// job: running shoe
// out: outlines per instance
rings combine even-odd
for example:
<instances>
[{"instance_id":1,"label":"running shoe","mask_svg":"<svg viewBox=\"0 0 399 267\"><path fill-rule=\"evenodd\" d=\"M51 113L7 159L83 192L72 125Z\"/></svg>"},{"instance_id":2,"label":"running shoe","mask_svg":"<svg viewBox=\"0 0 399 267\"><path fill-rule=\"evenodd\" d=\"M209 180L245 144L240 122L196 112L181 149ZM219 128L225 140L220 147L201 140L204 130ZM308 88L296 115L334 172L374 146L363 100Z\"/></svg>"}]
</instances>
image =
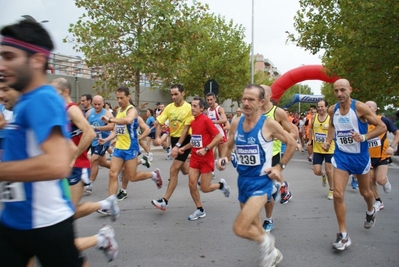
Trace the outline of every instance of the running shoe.
<instances>
[{"instance_id":1,"label":"running shoe","mask_svg":"<svg viewBox=\"0 0 399 267\"><path fill-rule=\"evenodd\" d=\"M141 163L142 161L142 165L147 166L145 167L150 168L151 164L150 160L149 160L148 156L144 155L142 157Z\"/></svg>"},{"instance_id":2,"label":"running shoe","mask_svg":"<svg viewBox=\"0 0 399 267\"><path fill-rule=\"evenodd\" d=\"M220 178L220 183L224 184L223 185L223 188L221 189L226 198L230 196L230 188L227 184L226 180L222 178L221 180Z\"/></svg>"},{"instance_id":3,"label":"running shoe","mask_svg":"<svg viewBox=\"0 0 399 267\"><path fill-rule=\"evenodd\" d=\"M366 217L364 221L364 228L368 229L372 228L375 224L376 220L376 213L377 215L376 209L374 209L374 213L372 215L368 215L366 212Z\"/></svg>"},{"instance_id":4,"label":"running shoe","mask_svg":"<svg viewBox=\"0 0 399 267\"><path fill-rule=\"evenodd\" d=\"M279 192L280 192L280 188L281 186L280 182L275 182L273 185L273 189L272 193L273 191L275 192L271 194L273 195L272 196L275 201L277 197Z\"/></svg>"},{"instance_id":5,"label":"running shoe","mask_svg":"<svg viewBox=\"0 0 399 267\"><path fill-rule=\"evenodd\" d=\"M346 249L345 248L350 246L351 244L351 240L348 234L347 234L345 238L343 237L342 233L337 233L337 236L336 241L332 244L332 248L334 249L341 250L341 251Z\"/></svg>"},{"instance_id":6,"label":"running shoe","mask_svg":"<svg viewBox=\"0 0 399 267\"><path fill-rule=\"evenodd\" d=\"M163 211L165 211L167 206L168 206L168 203L167 205L165 201L162 197L162 199L156 200L152 200L151 203L157 208Z\"/></svg>"},{"instance_id":7,"label":"running shoe","mask_svg":"<svg viewBox=\"0 0 399 267\"><path fill-rule=\"evenodd\" d=\"M150 152L150 154L149 152L147 156L149 161L152 162L153 160L153 153Z\"/></svg>"},{"instance_id":8,"label":"running shoe","mask_svg":"<svg viewBox=\"0 0 399 267\"><path fill-rule=\"evenodd\" d=\"M308 157L308 162L312 163L312 157Z\"/></svg>"},{"instance_id":9,"label":"running shoe","mask_svg":"<svg viewBox=\"0 0 399 267\"><path fill-rule=\"evenodd\" d=\"M121 189L120 189L117 195L117 199L118 201L122 201L127 198L127 192L125 192Z\"/></svg>"},{"instance_id":10,"label":"running shoe","mask_svg":"<svg viewBox=\"0 0 399 267\"><path fill-rule=\"evenodd\" d=\"M386 194L390 193L392 188L391 189L391 185L389 181L388 177L385 178L387 178L387 182L383 185L383 189Z\"/></svg>"},{"instance_id":11,"label":"running shoe","mask_svg":"<svg viewBox=\"0 0 399 267\"><path fill-rule=\"evenodd\" d=\"M120 209L117 202L118 202L117 197L116 199L115 195L111 195L105 200L108 201L110 204L110 208L108 210L112 221L116 221L120 216Z\"/></svg>"},{"instance_id":12,"label":"running shoe","mask_svg":"<svg viewBox=\"0 0 399 267\"><path fill-rule=\"evenodd\" d=\"M264 236L266 243L265 245L263 241L261 245L260 243L259 256L259 266L271 267L275 261L277 256L274 252L275 248L274 246L275 242L273 235L269 234L265 234Z\"/></svg>"},{"instance_id":13,"label":"running shoe","mask_svg":"<svg viewBox=\"0 0 399 267\"><path fill-rule=\"evenodd\" d=\"M375 210L378 211L382 210L384 209L384 205L382 201L376 201L374 205Z\"/></svg>"},{"instance_id":14,"label":"running shoe","mask_svg":"<svg viewBox=\"0 0 399 267\"><path fill-rule=\"evenodd\" d=\"M287 203L292 199L292 195L290 191L289 190L289 184L286 180L281 186L280 191L281 197L280 202L281 204L285 204Z\"/></svg>"},{"instance_id":15,"label":"running shoe","mask_svg":"<svg viewBox=\"0 0 399 267\"><path fill-rule=\"evenodd\" d=\"M323 172L322 177L322 186L325 187L327 186L327 177L326 172Z\"/></svg>"},{"instance_id":16,"label":"running shoe","mask_svg":"<svg viewBox=\"0 0 399 267\"><path fill-rule=\"evenodd\" d=\"M115 260L118 254L118 245L114 238L115 235L114 230L111 226L108 225L99 230L98 236L99 235L103 236L105 239L106 244L103 246L99 248L99 249L103 251L107 258L109 262Z\"/></svg>"},{"instance_id":17,"label":"running shoe","mask_svg":"<svg viewBox=\"0 0 399 267\"><path fill-rule=\"evenodd\" d=\"M329 200L333 200L333 192L334 191L330 190L329 189L327 197Z\"/></svg>"},{"instance_id":18,"label":"running shoe","mask_svg":"<svg viewBox=\"0 0 399 267\"><path fill-rule=\"evenodd\" d=\"M274 225L273 220L264 220L263 227L266 232L269 233L274 229Z\"/></svg>"},{"instance_id":19,"label":"running shoe","mask_svg":"<svg viewBox=\"0 0 399 267\"><path fill-rule=\"evenodd\" d=\"M351 174L352 178L351 185L353 189L356 189L354 190L358 189L358 182L356 178L352 175Z\"/></svg>"},{"instance_id":20,"label":"running shoe","mask_svg":"<svg viewBox=\"0 0 399 267\"><path fill-rule=\"evenodd\" d=\"M151 179L156 183L157 188L160 189L162 188L163 183L160 173L160 171L157 167L154 171L156 174L156 178Z\"/></svg>"},{"instance_id":21,"label":"running shoe","mask_svg":"<svg viewBox=\"0 0 399 267\"><path fill-rule=\"evenodd\" d=\"M84 193L87 195L91 195L92 193L92 184L84 186Z\"/></svg>"},{"instance_id":22,"label":"running shoe","mask_svg":"<svg viewBox=\"0 0 399 267\"><path fill-rule=\"evenodd\" d=\"M201 211L198 209L196 210L195 210L193 214L191 214L188 218L188 220L192 221L196 220L200 218L202 218L206 216L205 210Z\"/></svg>"}]
</instances>

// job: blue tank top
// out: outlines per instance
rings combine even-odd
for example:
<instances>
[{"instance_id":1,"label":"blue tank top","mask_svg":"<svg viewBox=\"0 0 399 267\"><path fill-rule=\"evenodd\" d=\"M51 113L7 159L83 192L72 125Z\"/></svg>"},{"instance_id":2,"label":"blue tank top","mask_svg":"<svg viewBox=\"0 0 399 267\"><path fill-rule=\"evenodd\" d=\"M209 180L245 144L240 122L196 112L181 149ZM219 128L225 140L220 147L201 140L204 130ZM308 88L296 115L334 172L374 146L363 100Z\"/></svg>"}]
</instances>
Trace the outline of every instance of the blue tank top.
<instances>
[{"instance_id":1,"label":"blue tank top","mask_svg":"<svg viewBox=\"0 0 399 267\"><path fill-rule=\"evenodd\" d=\"M4 138L5 137L5 133L3 129L0 129L0 138ZM3 104L0 104L0 113L4 114L3 113L4 109L5 109ZM3 116L4 118L4 115Z\"/></svg>"},{"instance_id":2,"label":"blue tank top","mask_svg":"<svg viewBox=\"0 0 399 267\"><path fill-rule=\"evenodd\" d=\"M90 114L88 118L89 123L93 126L97 127L101 126L105 126L105 124L101 119L102 116L105 116L106 112L106 110L104 109L99 113L97 114L94 108L92 108ZM96 137L92 142L92 146L94 147L98 145L98 139L103 139L107 138L110 134L110 131L103 131L95 130L96 136ZM108 142L103 145L108 146L110 145L110 142Z\"/></svg>"},{"instance_id":3,"label":"blue tank top","mask_svg":"<svg viewBox=\"0 0 399 267\"><path fill-rule=\"evenodd\" d=\"M248 178L256 178L260 176L265 176L266 174L264 170L271 167L273 152L273 140L266 140L262 134L262 128L267 116L261 116L255 126L249 132L245 132L243 128L243 123L246 116L242 116L238 123L237 130L234 137L235 138L236 150L238 161L237 172L239 173L239 177Z\"/></svg>"},{"instance_id":4,"label":"blue tank top","mask_svg":"<svg viewBox=\"0 0 399 267\"><path fill-rule=\"evenodd\" d=\"M341 103L336 103L334 110L333 124L335 128L335 153L343 153L369 155L368 142L357 142L352 139L351 131L357 132L361 134L366 134L368 130L368 124L360 120L357 115L355 106L356 100L353 99L349 110L346 115L341 115L339 109Z\"/></svg>"}]
</instances>

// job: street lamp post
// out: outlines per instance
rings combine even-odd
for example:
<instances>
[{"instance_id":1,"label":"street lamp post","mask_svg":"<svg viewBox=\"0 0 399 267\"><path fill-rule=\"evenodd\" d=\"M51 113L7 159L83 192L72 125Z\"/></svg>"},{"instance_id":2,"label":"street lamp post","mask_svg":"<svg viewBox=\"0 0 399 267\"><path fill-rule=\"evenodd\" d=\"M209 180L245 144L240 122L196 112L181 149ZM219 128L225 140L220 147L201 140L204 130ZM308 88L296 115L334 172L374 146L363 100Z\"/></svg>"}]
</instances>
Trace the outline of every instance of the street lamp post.
<instances>
[{"instance_id":1,"label":"street lamp post","mask_svg":"<svg viewBox=\"0 0 399 267\"><path fill-rule=\"evenodd\" d=\"M299 115L301 112L301 103L299 98L298 107ZM299 84L299 97L300 99L301 91L301 84Z\"/></svg>"},{"instance_id":2,"label":"street lamp post","mask_svg":"<svg viewBox=\"0 0 399 267\"><path fill-rule=\"evenodd\" d=\"M255 83L254 82L254 0L252 0L252 18L251 35L251 84Z\"/></svg>"}]
</instances>

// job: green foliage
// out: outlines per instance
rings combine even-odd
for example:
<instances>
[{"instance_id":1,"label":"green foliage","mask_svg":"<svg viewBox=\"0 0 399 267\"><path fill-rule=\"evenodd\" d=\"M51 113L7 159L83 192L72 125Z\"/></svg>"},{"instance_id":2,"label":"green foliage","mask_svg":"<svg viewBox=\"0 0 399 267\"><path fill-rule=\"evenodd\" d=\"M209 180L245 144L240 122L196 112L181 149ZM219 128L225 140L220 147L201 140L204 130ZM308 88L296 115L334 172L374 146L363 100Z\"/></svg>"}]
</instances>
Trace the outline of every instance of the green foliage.
<instances>
[{"instance_id":1,"label":"green foliage","mask_svg":"<svg viewBox=\"0 0 399 267\"><path fill-rule=\"evenodd\" d=\"M323 62L330 71L338 76L346 78L351 82L353 89L352 97L364 101L372 99L380 106L392 103L399 104L396 96L399 95L399 48L398 44L399 38L399 2L388 0L365 1L361 0L342 1L336 0L300 0L300 9L294 19L294 25L299 35L289 34L288 38L299 46L315 54L324 50Z\"/></svg>"},{"instance_id":2,"label":"green foliage","mask_svg":"<svg viewBox=\"0 0 399 267\"><path fill-rule=\"evenodd\" d=\"M88 67L102 66L101 83L97 84L96 91L105 96L115 91L117 87L122 85L135 88L134 104L139 105L140 87L140 78L144 73L148 82L154 87L167 89L171 83L180 83L184 85L187 95L203 95L203 86L208 79L216 79L220 86L219 102L236 96L243 86L249 79L249 46L244 43L244 29L240 26L234 25L232 21L227 23L224 18L208 13L208 6L196 1L191 5L186 4L186 0L76 0L76 5L87 10L75 24L71 24L69 30L73 37L65 38L64 42L71 42L75 44L75 49L84 53Z\"/></svg>"}]
</instances>

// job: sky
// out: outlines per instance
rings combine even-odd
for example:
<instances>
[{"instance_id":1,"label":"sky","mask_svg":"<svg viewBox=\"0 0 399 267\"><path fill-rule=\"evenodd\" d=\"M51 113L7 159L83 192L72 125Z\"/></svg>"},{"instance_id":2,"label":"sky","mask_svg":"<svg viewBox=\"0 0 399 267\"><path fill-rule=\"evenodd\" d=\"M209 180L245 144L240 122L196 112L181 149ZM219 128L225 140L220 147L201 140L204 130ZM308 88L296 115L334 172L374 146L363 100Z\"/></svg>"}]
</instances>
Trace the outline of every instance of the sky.
<instances>
[{"instance_id":1,"label":"sky","mask_svg":"<svg viewBox=\"0 0 399 267\"><path fill-rule=\"evenodd\" d=\"M252 40L252 7L254 7L254 14L253 18L254 24L253 32L254 46L254 54L261 54L272 62L282 74L294 68L304 65L321 64L321 60L319 55L313 55L292 43L286 43L287 36L286 32L295 33L293 18L299 8L299 0L287 0L281 1L259 0L200 0L203 4L208 4L211 12L224 16L228 22L231 18L235 24L241 24L245 29L246 41L249 45ZM39 21L48 20L49 22L43 24L54 40L56 47L53 52L73 56L77 55L72 48L72 44L64 43L62 41L68 34L69 25L76 22L84 10L77 8L72 0L0 0L0 27L9 24L17 22L24 15L30 15ZM320 94L321 81L304 81L301 84L310 86L315 94Z\"/></svg>"}]
</instances>

